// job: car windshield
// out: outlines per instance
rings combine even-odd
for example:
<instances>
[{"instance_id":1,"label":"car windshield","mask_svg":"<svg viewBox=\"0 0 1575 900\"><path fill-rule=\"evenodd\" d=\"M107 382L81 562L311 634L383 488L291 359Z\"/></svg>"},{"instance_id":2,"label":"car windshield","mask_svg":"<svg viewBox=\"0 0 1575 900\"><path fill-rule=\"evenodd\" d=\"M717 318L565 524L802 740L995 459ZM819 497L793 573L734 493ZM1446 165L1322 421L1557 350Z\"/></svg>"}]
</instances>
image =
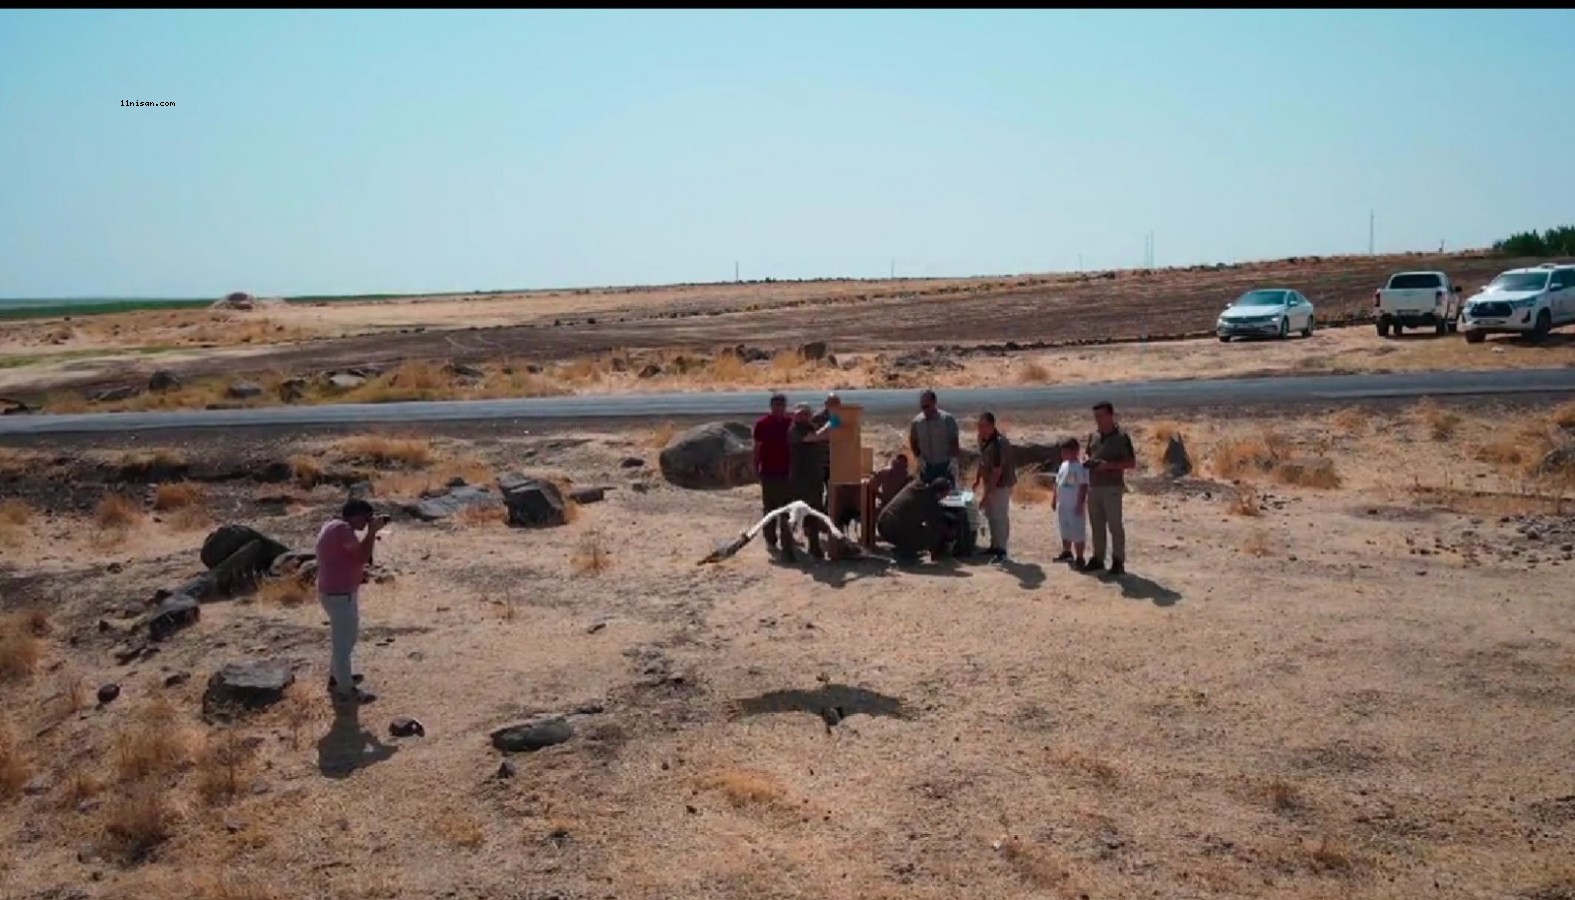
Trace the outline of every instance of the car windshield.
<instances>
[{"instance_id":1,"label":"car windshield","mask_svg":"<svg viewBox=\"0 0 1575 900\"><path fill-rule=\"evenodd\" d=\"M1499 276L1491 283L1490 289L1498 291L1508 291L1513 292L1542 290L1548 282L1549 272L1528 272L1526 273L1506 273Z\"/></svg>"},{"instance_id":2,"label":"car windshield","mask_svg":"<svg viewBox=\"0 0 1575 900\"><path fill-rule=\"evenodd\" d=\"M1434 273L1403 273L1393 276L1387 288L1394 290L1434 289L1442 287L1441 277Z\"/></svg>"},{"instance_id":3,"label":"car windshield","mask_svg":"<svg viewBox=\"0 0 1575 900\"><path fill-rule=\"evenodd\" d=\"M1235 306L1258 306L1267 307L1284 305L1287 292L1279 290L1259 290L1245 293L1235 301Z\"/></svg>"}]
</instances>

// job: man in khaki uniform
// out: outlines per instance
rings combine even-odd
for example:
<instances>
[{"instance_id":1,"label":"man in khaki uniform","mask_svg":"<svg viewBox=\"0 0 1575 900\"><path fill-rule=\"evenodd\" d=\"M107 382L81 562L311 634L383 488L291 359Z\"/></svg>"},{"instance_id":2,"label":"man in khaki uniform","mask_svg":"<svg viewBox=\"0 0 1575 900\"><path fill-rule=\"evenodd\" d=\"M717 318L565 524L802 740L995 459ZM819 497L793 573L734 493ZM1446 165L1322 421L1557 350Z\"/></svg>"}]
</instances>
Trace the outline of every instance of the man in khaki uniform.
<instances>
[{"instance_id":1,"label":"man in khaki uniform","mask_svg":"<svg viewBox=\"0 0 1575 900\"><path fill-rule=\"evenodd\" d=\"M1105 570L1104 558L1108 539L1110 550L1109 572L1117 577L1125 574L1125 535L1122 504L1125 491L1124 472L1136 466L1135 449L1129 436L1118 428L1112 404L1103 401L1093 407L1097 432L1088 438L1086 466L1089 472L1090 485L1087 502L1088 515L1092 533L1091 554L1083 571L1096 572Z\"/></svg>"},{"instance_id":2,"label":"man in khaki uniform","mask_svg":"<svg viewBox=\"0 0 1575 900\"><path fill-rule=\"evenodd\" d=\"M980 450L980 460L974 486L979 495L981 508L988 523L990 535L990 547L985 552L997 562L1005 562L1008 557L1010 533L1010 505L1012 492L1016 482L1015 463L1010 442L998 429L993 411L980 413L977 426Z\"/></svg>"}]
</instances>

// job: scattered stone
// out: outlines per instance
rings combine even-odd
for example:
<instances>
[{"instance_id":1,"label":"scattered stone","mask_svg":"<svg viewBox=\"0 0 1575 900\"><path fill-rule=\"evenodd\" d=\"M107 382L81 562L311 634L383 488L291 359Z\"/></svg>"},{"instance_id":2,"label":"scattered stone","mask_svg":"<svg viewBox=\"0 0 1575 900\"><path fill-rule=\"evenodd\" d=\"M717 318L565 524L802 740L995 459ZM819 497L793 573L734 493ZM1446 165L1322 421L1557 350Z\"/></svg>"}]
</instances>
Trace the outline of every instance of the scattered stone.
<instances>
[{"instance_id":1,"label":"scattered stone","mask_svg":"<svg viewBox=\"0 0 1575 900\"><path fill-rule=\"evenodd\" d=\"M206 715L218 714L231 709L253 710L273 705L283 699L285 692L294 681L294 675L289 665L274 661L226 664L210 678L203 700L203 710Z\"/></svg>"},{"instance_id":2,"label":"scattered stone","mask_svg":"<svg viewBox=\"0 0 1575 900\"><path fill-rule=\"evenodd\" d=\"M497 749L507 753L532 752L566 742L573 736L572 726L563 717L554 717L543 720L499 729L491 733L491 741Z\"/></svg>"},{"instance_id":3,"label":"scattered stone","mask_svg":"<svg viewBox=\"0 0 1575 900\"><path fill-rule=\"evenodd\" d=\"M641 468L646 465L646 461L639 457L626 457L620 461L620 467L627 469Z\"/></svg>"},{"instance_id":4,"label":"scattered stone","mask_svg":"<svg viewBox=\"0 0 1575 900\"><path fill-rule=\"evenodd\" d=\"M1169 438L1164 452L1163 459L1168 475L1173 478L1181 478L1191 474L1193 470L1193 463L1181 435L1174 435Z\"/></svg>"},{"instance_id":5,"label":"scattered stone","mask_svg":"<svg viewBox=\"0 0 1575 900\"><path fill-rule=\"evenodd\" d=\"M511 760L505 759L501 763L495 776L500 780L506 780L514 778L517 774L517 770L515 764Z\"/></svg>"},{"instance_id":6,"label":"scattered stone","mask_svg":"<svg viewBox=\"0 0 1575 900\"><path fill-rule=\"evenodd\" d=\"M397 737L425 736L426 732L423 724L414 718L401 716L392 720L389 726L390 736Z\"/></svg>"},{"instance_id":7,"label":"scattered stone","mask_svg":"<svg viewBox=\"0 0 1575 900\"><path fill-rule=\"evenodd\" d=\"M588 627L586 633L589 634L595 634L605 629L608 624L604 621L598 621Z\"/></svg>"},{"instance_id":8,"label":"scattered stone","mask_svg":"<svg viewBox=\"0 0 1575 900\"><path fill-rule=\"evenodd\" d=\"M97 702L101 705L106 705L112 702L119 697L121 690L120 685L113 683L109 683L98 687L96 694Z\"/></svg>"},{"instance_id":9,"label":"scattered stone","mask_svg":"<svg viewBox=\"0 0 1575 900\"><path fill-rule=\"evenodd\" d=\"M454 376L465 378L482 379L486 377L485 371L477 367L465 364L450 362L445 368L448 373Z\"/></svg>"},{"instance_id":10,"label":"scattered stone","mask_svg":"<svg viewBox=\"0 0 1575 900\"><path fill-rule=\"evenodd\" d=\"M264 389L254 382L246 381L238 381L229 385L226 394L233 399L250 399L262 395Z\"/></svg>"},{"instance_id":11,"label":"scattered stone","mask_svg":"<svg viewBox=\"0 0 1575 900\"><path fill-rule=\"evenodd\" d=\"M182 671L170 674L164 680L162 685L166 688L174 688L187 682L190 678L190 673Z\"/></svg>"},{"instance_id":12,"label":"scattered stone","mask_svg":"<svg viewBox=\"0 0 1575 900\"><path fill-rule=\"evenodd\" d=\"M175 373L169 370L160 369L153 372L150 376L147 389L151 392L161 393L181 387L181 381Z\"/></svg>"},{"instance_id":13,"label":"scattered stone","mask_svg":"<svg viewBox=\"0 0 1575 900\"><path fill-rule=\"evenodd\" d=\"M508 525L516 527L553 527L567 524L567 512L564 499L557 486L552 483L517 473L508 473L499 477L498 483L508 510Z\"/></svg>"},{"instance_id":14,"label":"scattered stone","mask_svg":"<svg viewBox=\"0 0 1575 900\"><path fill-rule=\"evenodd\" d=\"M570 500L581 505L586 505L604 501L606 488L600 487L589 487L572 490L569 495Z\"/></svg>"},{"instance_id":15,"label":"scattered stone","mask_svg":"<svg viewBox=\"0 0 1575 900\"><path fill-rule=\"evenodd\" d=\"M174 594L163 599L148 619L149 638L156 642L165 640L180 631L197 623L201 615L200 605L196 599L183 594ZM141 655L143 649L139 648L130 656L134 659Z\"/></svg>"},{"instance_id":16,"label":"scattered stone","mask_svg":"<svg viewBox=\"0 0 1575 900\"><path fill-rule=\"evenodd\" d=\"M422 499L413 503L404 504L401 508L405 513L421 521L430 522L446 519L466 508L472 506L494 504L498 497L485 487L460 486L452 488L442 495Z\"/></svg>"},{"instance_id":17,"label":"scattered stone","mask_svg":"<svg viewBox=\"0 0 1575 900\"><path fill-rule=\"evenodd\" d=\"M799 352L803 359L807 361L820 361L826 359L828 352L828 348L826 342L822 341L814 341L802 345Z\"/></svg>"},{"instance_id":18,"label":"scattered stone","mask_svg":"<svg viewBox=\"0 0 1575 900\"><path fill-rule=\"evenodd\" d=\"M148 649L147 645L134 643L119 646L112 652L118 665L126 665L143 657Z\"/></svg>"},{"instance_id":19,"label":"scattered stone","mask_svg":"<svg viewBox=\"0 0 1575 900\"><path fill-rule=\"evenodd\" d=\"M661 367L655 364L646 364L637 372L637 377L641 379L650 379L661 375L663 371Z\"/></svg>"},{"instance_id":20,"label":"scattered stone","mask_svg":"<svg viewBox=\"0 0 1575 900\"><path fill-rule=\"evenodd\" d=\"M278 484L290 481L294 476L294 468L290 463L280 460L272 460L262 464L252 475L254 481L265 484Z\"/></svg>"},{"instance_id":21,"label":"scattered stone","mask_svg":"<svg viewBox=\"0 0 1575 900\"><path fill-rule=\"evenodd\" d=\"M734 422L713 422L694 427L674 437L660 453L659 463L662 474L667 481L681 487L701 490L725 489L757 483L753 460L753 434L749 426Z\"/></svg>"},{"instance_id":22,"label":"scattered stone","mask_svg":"<svg viewBox=\"0 0 1575 900\"><path fill-rule=\"evenodd\" d=\"M7 415L30 414L39 411L39 409L30 405L23 401L11 398L0 397L0 415Z\"/></svg>"},{"instance_id":23,"label":"scattered stone","mask_svg":"<svg viewBox=\"0 0 1575 900\"><path fill-rule=\"evenodd\" d=\"M118 562L111 562L106 568L106 572L110 574L120 574L123 570L123 565Z\"/></svg>"},{"instance_id":24,"label":"scattered stone","mask_svg":"<svg viewBox=\"0 0 1575 900\"><path fill-rule=\"evenodd\" d=\"M375 494L375 489L374 485L371 481L361 480L350 485L348 489L348 495L349 499L353 499L370 500Z\"/></svg>"}]
</instances>

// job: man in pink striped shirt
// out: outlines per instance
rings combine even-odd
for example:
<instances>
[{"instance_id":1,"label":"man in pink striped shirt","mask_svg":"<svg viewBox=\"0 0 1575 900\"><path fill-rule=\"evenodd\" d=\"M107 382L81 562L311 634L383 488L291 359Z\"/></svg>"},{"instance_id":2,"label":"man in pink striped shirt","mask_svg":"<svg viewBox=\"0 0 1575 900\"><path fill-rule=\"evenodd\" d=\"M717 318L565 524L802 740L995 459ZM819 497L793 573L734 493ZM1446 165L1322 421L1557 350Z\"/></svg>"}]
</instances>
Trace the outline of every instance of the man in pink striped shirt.
<instances>
[{"instance_id":1,"label":"man in pink striped shirt","mask_svg":"<svg viewBox=\"0 0 1575 900\"><path fill-rule=\"evenodd\" d=\"M330 691L336 700L351 703L369 703L376 699L375 695L358 687L361 676L353 673L352 656L359 629L358 596L367 566L371 561L377 535L389 517L376 515L372 505L365 500L353 499L345 504L338 517L331 519L322 526L316 542L316 576L320 602L329 618L331 635L331 672L329 682Z\"/></svg>"}]
</instances>

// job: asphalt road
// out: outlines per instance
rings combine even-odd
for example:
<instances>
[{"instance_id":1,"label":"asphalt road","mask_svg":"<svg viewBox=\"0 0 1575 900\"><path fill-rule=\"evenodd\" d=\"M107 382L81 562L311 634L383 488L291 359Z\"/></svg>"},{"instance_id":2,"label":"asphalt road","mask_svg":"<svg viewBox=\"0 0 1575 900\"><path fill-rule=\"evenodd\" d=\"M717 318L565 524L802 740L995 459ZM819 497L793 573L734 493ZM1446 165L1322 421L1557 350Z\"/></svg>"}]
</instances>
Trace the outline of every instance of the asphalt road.
<instances>
[{"instance_id":1,"label":"asphalt road","mask_svg":"<svg viewBox=\"0 0 1575 900\"><path fill-rule=\"evenodd\" d=\"M169 429L262 428L512 420L592 420L751 416L766 409L767 391L574 396L521 399L287 406L242 409L12 416L0 418L0 435L93 434ZM1164 408L1295 405L1422 397L1575 394L1575 368L1557 369L1468 371L1134 382L1093 385L952 389L940 391L941 406L960 414L986 409L1021 411L1085 408L1103 399L1121 407ZM871 389L840 392L846 403L861 404L870 415L916 411L918 391L912 389ZM819 402L818 392L802 391L790 398Z\"/></svg>"}]
</instances>

